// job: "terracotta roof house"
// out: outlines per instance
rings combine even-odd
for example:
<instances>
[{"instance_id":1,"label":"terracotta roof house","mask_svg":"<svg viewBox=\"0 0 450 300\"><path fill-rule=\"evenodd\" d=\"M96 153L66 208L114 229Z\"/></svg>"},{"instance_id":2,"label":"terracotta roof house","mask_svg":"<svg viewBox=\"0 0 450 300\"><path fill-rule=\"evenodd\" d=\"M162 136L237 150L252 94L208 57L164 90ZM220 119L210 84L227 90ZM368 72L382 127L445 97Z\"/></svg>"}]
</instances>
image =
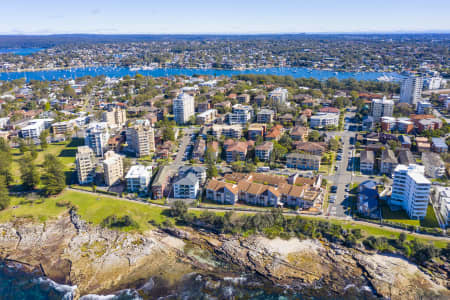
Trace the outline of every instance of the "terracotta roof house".
<instances>
[{"instance_id":1,"label":"terracotta roof house","mask_svg":"<svg viewBox=\"0 0 450 300\"><path fill-rule=\"evenodd\" d=\"M307 127L301 126L294 126L296 127L292 128L290 134L292 139L298 141L306 141L307 136L309 131Z\"/></svg>"},{"instance_id":2,"label":"terracotta roof house","mask_svg":"<svg viewBox=\"0 0 450 300\"><path fill-rule=\"evenodd\" d=\"M278 140L281 138L282 134L283 126L279 124L278 124L274 126L266 133L265 138L267 140Z\"/></svg>"}]
</instances>

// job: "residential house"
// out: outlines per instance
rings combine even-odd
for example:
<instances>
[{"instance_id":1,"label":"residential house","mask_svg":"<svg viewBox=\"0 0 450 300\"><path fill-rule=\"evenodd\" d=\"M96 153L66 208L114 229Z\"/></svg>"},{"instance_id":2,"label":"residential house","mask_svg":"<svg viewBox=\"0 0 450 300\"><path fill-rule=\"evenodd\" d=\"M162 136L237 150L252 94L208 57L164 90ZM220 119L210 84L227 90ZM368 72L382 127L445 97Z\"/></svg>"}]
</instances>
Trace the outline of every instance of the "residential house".
<instances>
[{"instance_id":1,"label":"residential house","mask_svg":"<svg viewBox=\"0 0 450 300\"><path fill-rule=\"evenodd\" d=\"M358 187L357 203L357 207L358 213L366 217L373 218L379 218L380 216L378 204L378 199L379 197L377 189L377 182L369 180L361 183Z\"/></svg>"},{"instance_id":2,"label":"residential house","mask_svg":"<svg viewBox=\"0 0 450 300\"><path fill-rule=\"evenodd\" d=\"M380 162L380 173L384 174L391 175L398 163L397 159L393 151L389 149L386 149L382 151Z\"/></svg>"},{"instance_id":3,"label":"residential house","mask_svg":"<svg viewBox=\"0 0 450 300\"><path fill-rule=\"evenodd\" d=\"M398 139L401 144L401 147L406 149L410 149L412 144L410 137L405 135L402 135L398 136Z\"/></svg>"},{"instance_id":4,"label":"residential house","mask_svg":"<svg viewBox=\"0 0 450 300\"><path fill-rule=\"evenodd\" d=\"M375 156L373 151L365 151L365 150L360 152L360 170L362 173L369 174L373 174L374 170L375 160Z\"/></svg>"},{"instance_id":5,"label":"residential house","mask_svg":"<svg viewBox=\"0 0 450 300\"><path fill-rule=\"evenodd\" d=\"M303 126L295 126L295 127L291 129L290 135L293 140L298 141L306 141L308 136L308 132L309 132L308 128Z\"/></svg>"},{"instance_id":6,"label":"residential house","mask_svg":"<svg viewBox=\"0 0 450 300\"><path fill-rule=\"evenodd\" d=\"M447 153L448 149L448 147L444 139L442 138L438 138L435 137L431 138L432 145L432 149L434 152L441 153Z\"/></svg>"},{"instance_id":7,"label":"residential house","mask_svg":"<svg viewBox=\"0 0 450 300\"><path fill-rule=\"evenodd\" d=\"M265 139L269 141L275 140L277 141L281 138L283 130L283 126L279 124L275 124L267 133L266 132Z\"/></svg>"},{"instance_id":8,"label":"residential house","mask_svg":"<svg viewBox=\"0 0 450 300\"><path fill-rule=\"evenodd\" d=\"M399 163L405 165L416 164L416 160L413 155L411 151L408 149L402 149L398 151L398 159Z\"/></svg>"}]
</instances>

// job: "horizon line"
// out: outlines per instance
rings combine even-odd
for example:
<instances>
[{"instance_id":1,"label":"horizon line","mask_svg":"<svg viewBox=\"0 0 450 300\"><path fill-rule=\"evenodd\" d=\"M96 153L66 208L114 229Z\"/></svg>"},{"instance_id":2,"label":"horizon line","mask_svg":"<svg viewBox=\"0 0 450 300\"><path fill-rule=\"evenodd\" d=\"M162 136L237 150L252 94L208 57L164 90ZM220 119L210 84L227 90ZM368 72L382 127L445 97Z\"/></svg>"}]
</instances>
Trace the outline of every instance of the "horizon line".
<instances>
[{"instance_id":1,"label":"horizon line","mask_svg":"<svg viewBox=\"0 0 450 300\"><path fill-rule=\"evenodd\" d=\"M4 33L0 32L0 36L47 36L70 35L100 35L104 36L108 35L112 36L117 35L129 36L138 35L157 35L161 36L168 35L187 35L185 36L200 35L245 36L270 35L336 35L343 34L358 35L371 34L375 35L386 34L394 34L392 35L401 34L450 34L450 29L443 30L425 30L421 31L415 30L407 31L409 30L376 31L345 31L301 32L228 32L203 32L181 33L174 32L170 33L118 33L80 32L56 33Z\"/></svg>"}]
</instances>

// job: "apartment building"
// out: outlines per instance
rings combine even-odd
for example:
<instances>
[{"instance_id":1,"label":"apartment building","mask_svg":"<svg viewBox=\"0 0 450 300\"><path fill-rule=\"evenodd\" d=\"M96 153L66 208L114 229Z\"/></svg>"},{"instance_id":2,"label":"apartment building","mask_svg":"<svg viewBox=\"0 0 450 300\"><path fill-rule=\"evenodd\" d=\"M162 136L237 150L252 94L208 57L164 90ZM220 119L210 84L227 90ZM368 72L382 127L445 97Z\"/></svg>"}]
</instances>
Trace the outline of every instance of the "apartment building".
<instances>
[{"instance_id":1,"label":"apartment building","mask_svg":"<svg viewBox=\"0 0 450 300\"><path fill-rule=\"evenodd\" d=\"M286 164L288 168L294 168L304 170L314 170L318 171L320 168L321 157L316 155L303 154L299 153L290 153L286 155L287 164L286 162Z\"/></svg>"},{"instance_id":2,"label":"apartment building","mask_svg":"<svg viewBox=\"0 0 450 300\"><path fill-rule=\"evenodd\" d=\"M390 204L402 207L411 219L423 219L426 215L430 193L431 183L424 175L424 168L425 167L413 164L408 166L404 165L398 165L394 171L394 178L392 188L392 194L389 201Z\"/></svg>"},{"instance_id":3,"label":"apartment building","mask_svg":"<svg viewBox=\"0 0 450 300\"><path fill-rule=\"evenodd\" d=\"M389 149L386 149L382 151L382 152L380 160L380 173L382 174L391 175L393 171L396 167L398 164L398 160L393 151Z\"/></svg>"},{"instance_id":4,"label":"apartment building","mask_svg":"<svg viewBox=\"0 0 450 300\"><path fill-rule=\"evenodd\" d=\"M245 160L247 153L247 149L248 147L246 142L239 141L235 141L230 145L227 146L225 150L226 156L226 161L229 163L237 161L245 161Z\"/></svg>"},{"instance_id":5,"label":"apartment building","mask_svg":"<svg viewBox=\"0 0 450 300\"><path fill-rule=\"evenodd\" d=\"M238 190L237 185L213 179L208 182L206 189L206 198L217 203L222 204L234 205L238 200Z\"/></svg>"},{"instance_id":6,"label":"apartment building","mask_svg":"<svg viewBox=\"0 0 450 300\"><path fill-rule=\"evenodd\" d=\"M81 146L77 148L76 161L76 167L77 171L78 183L82 185L89 184L93 182L95 177L95 167L96 167L94 159L95 154L92 149L87 146Z\"/></svg>"},{"instance_id":7,"label":"apartment building","mask_svg":"<svg viewBox=\"0 0 450 300\"><path fill-rule=\"evenodd\" d=\"M287 103L288 97L288 90L284 88L279 87L269 93L269 100L272 101L273 104L278 105L283 105Z\"/></svg>"},{"instance_id":8,"label":"apartment building","mask_svg":"<svg viewBox=\"0 0 450 300\"><path fill-rule=\"evenodd\" d=\"M106 111L102 113L102 122L106 122L109 126L114 127L122 127L126 124L127 118L126 114L126 110L119 107L113 107L108 111Z\"/></svg>"},{"instance_id":9,"label":"apartment building","mask_svg":"<svg viewBox=\"0 0 450 300\"><path fill-rule=\"evenodd\" d=\"M412 105L416 105L417 102L421 99L421 95L423 87L423 79L422 77L414 76L410 76L402 80L401 84L400 97L400 103L407 103Z\"/></svg>"},{"instance_id":10,"label":"apartment building","mask_svg":"<svg viewBox=\"0 0 450 300\"><path fill-rule=\"evenodd\" d=\"M261 161L269 161L271 154L273 150L273 143L267 141L255 147L255 156Z\"/></svg>"},{"instance_id":11,"label":"apartment building","mask_svg":"<svg viewBox=\"0 0 450 300\"><path fill-rule=\"evenodd\" d=\"M242 104L248 104L250 101L250 96L251 95L243 93L245 94L241 94L236 97L237 101Z\"/></svg>"},{"instance_id":12,"label":"apartment building","mask_svg":"<svg viewBox=\"0 0 450 300\"><path fill-rule=\"evenodd\" d=\"M136 157L141 157L148 156L155 151L155 142L154 131L152 127L150 126L149 122L137 122L131 127L127 128L126 133L126 139L128 146L130 150L134 151Z\"/></svg>"},{"instance_id":13,"label":"apartment building","mask_svg":"<svg viewBox=\"0 0 450 300\"><path fill-rule=\"evenodd\" d=\"M105 184L108 186L111 186L119 182L122 177L124 172L123 167L123 160L122 156L112 151L107 151L104 156L103 164Z\"/></svg>"},{"instance_id":14,"label":"apartment building","mask_svg":"<svg viewBox=\"0 0 450 300\"><path fill-rule=\"evenodd\" d=\"M197 115L196 121L198 125L210 124L211 123L216 119L217 115L217 110L215 109L209 109Z\"/></svg>"},{"instance_id":15,"label":"apartment building","mask_svg":"<svg viewBox=\"0 0 450 300\"><path fill-rule=\"evenodd\" d=\"M147 193L150 182L152 175L152 166L135 165L130 168L125 177L128 192L135 193Z\"/></svg>"},{"instance_id":16,"label":"apartment building","mask_svg":"<svg viewBox=\"0 0 450 300\"><path fill-rule=\"evenodd\" d=\"M194 116L195 112L195 108L194 99L195 98L190 95L185 93L180 93L177 98L173 100L173 106L174 118L177 124L186 124L192 116Z\"/></svg>"},{"instance_id":17,"label":"apartment building","mask_svg":"<svg viewBox=\"0 0 450 300\"><path fill-rule=\"evenodd\" d=\"M173 184L174 198L179 199L177 198L186 199L196 199L198 195L199 189L199 182L195 174L190 172L185 175L185 176L178 180Z\"/></svg>"},{"instance_id":18,"label":"apartment building","mask_svg":"<svg viewBox=\"0 0 450 300\"><path fill-rule=\"evenodd\" d=\"M447 227L450 223L450 188L448 187L443 187L437 186L434 193L432 193L434 196L434 200L437 205L438 208L444 222Z\"/></svg>"},{"instance_id":19,"label":"apartment building","mask_svg":"<svg viewBox=\"0 0 450 300\"><path fill-rule=\"evenodd\" d=\"M324 128L328 127L335 126L337 127L339 123L339 114L331 113L318 113L310 117L310 127L313 128Z\"/></svg>"},{"instance_id":20,"label":"apartment building","mask_svg":"<svg viewBox=\"0 0 450 300\"><path fill-rule=\"evenodd\" d=\"M220 138L222 135L228 138L232 138L239 139L242 137L242 127L239 125L217 125L215 124L211 126L210 130L210 134L212 135L216 138Z\"/></svg>"},{"instance_id":21,"label":"apartment building","mask_svg":"<svg viewBox=\"0 0 450 300\"><path fill-rule=\"evenodd\" d=\"M197 178L200 184L201 184L205 183L206 179L206 170L204 167L198 166L183 166L178 169L178 173L180 177L184 177L185 176L189 173L193 173Z\"/></svg>"},{"instance_id":22,"label":"apartment building","mask_svg":"<svg viewBox=\"0 0 450 300\"><path fill-rule=\"evenodd\" d=\"M430 178L440 178L444 176L446 172L445 165L444 161L442 159L439 154L431 152L423 152L421 157L423 166L424 166L425 172L424 170L425 176L426 176Z\"/></svg>"},{"instance_id":23,"label":"apartment building","mask_svg":"<svg viewBox=\"0 0 450 300\"><path fill-rule=\"evenodd\" d=\"M385 96L383 99L373 99L372 102L372 117L373 117L375 121L379 121L381 117L390 117L393 115L394 105L394 101L392 100L387 100Z\"/></svg>"},{"instance_id":24,"label":"apartment building","mask_svg":"<svg viewBox=\"0 0 450 300\"><path fill-rule=\"evenodd\" d=\"M109 140L110 136L109 130L106 122L100 122L96 123L90 123L88 127L85 131L85 145L89 146L94 152L98 156L102 156L105 150Z\"/></svg>"},{"instance_id":25,"label":"apartment building","mask_svg":"<svg viewBox=\"0 0 450 300\"><path fill-rule=\"evenodd\" d=\"M265 134L266 130L266 124L255 123L251 123L253 124L250 124L247 131L248 135L248 138L252 140L257 140L258 136L259 137L263 138Z\"/></svg>"},{"instance_id":26,"label":"apartment building","mask_svg":"<svg viewBox=\"0 0 450 300\"><path fill-rule=\"evenodd\" d=\"M267 109L261 109L257 114L257 122L260 123L272 123L274 119L275 113L273 110Z\"/></svg>"},{"instance_id":27,"label":"apartment building","mask_svg":"<svg viewBox=\"0 0 450 300\"><path fill-rule=\"evenodd\" d=\"M253 115L253 109L251 106L239 104L236 104L232 106L232 112L228 114L227 115L228 122L230 125L239 124L243 125L248 123L252 119Z\"/></svg>"},{"instance_id":28,"label":"apartment building","mask_svg":"<svg viewBox=\"0 0 450 300\"><path fill-rule=\"evenodd\" d=\"M65 134L72 131L74 127L74 121L64 121L62 122L57 122L52 124L51 127L53 134L57 135L58 134Z\"/></svg>"},{"instance_id":29,"label":"apartment building","mask_svg":"<svg viewBox=\"0 0 450 300\"><path fill-rule=\"evenodd\" d=\"M35 119L28 121L26 126L20 129L19 134L20 137L25 138L33 138L31 139L39 138L41 134L45 129L49 127L53 119Z\"/></svg>"}]
</instances>

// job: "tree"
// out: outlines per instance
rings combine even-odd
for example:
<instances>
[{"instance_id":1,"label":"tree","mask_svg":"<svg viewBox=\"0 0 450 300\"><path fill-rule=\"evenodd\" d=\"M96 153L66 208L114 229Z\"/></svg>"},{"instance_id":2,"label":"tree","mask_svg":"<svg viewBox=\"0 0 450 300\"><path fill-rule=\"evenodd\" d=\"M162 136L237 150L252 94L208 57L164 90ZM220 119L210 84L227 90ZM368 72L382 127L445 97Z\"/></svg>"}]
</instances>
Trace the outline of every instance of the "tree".
<instances>
[{"instance_id":1,"label":"tree","mask_svg":"<svg viewBox=\"0 0 450 300\"><path fill-rule=\"evenodd\" d=\"M10 202L9 192L7 188L5 176L0 176L0 211L3 210L9 206Z\"/></svg>"},{"instance_id":2,"label":"tree","mask_svg":"<svg viewBox=\"0 0 450 300\"><path fill-rule=\"evenodd\" d=\"M211 163L208 163L207 171L207 175L208 179L213 178L218 176L218 171L214 163L213 162L209 162Z\"/></svg>"},{"instance_id":3,"label":"tree","mask_svg":"<svg viewBox=\"0 0 450 300\"><path fill-rule=\"evenodd\" d=\"M63 91L63 95L64 97L68 97L75 98L76 94L75 90L69 85L65 85Z\"/></svg>"},{"instance_id":4,"label":"tree","mask_svg":"<svg viewBox=\"0 0 450 300\"><path fill-rule=\"evenodd\" d=\"M42 131L39 138L40 140L40 145L42 150L44 150L48 147L47 138L49 134L50 133L46 130Z\"/></svg>"},{"instance_id":5,"label":"tree","mask_svg":"<svg viewBox=\"0 0 450 300\"><path fill-rule=\"evenodd\" d=\"M316 142L320 140L320 133L318 131L315 130L311 131L308 135L308 140L311 141Z\"/></svg>"},{"instance_id":6,"label":"tree","mask_svg":"<svg viewBox=\"0 0 450 300\"><path fill-rule=\"evenodd\" d=\"M54 195L58 194L63 191L66 185L65 178L64 170L64 166L55 156L51 154L47 154L43 164L44 168L43 181L44 187L44 191L47 196Z\"/></svg>"},{"instance_id":7,"label":"tree","mask_svg":"<svg viewBox=\"0 0 450 300\"><path fill-rule=\"evenodd\" d=\"M11 173L11 169L12 157L9 146L4 139L0 139L0 176L2 176L5 178L5 182L7 186L9 186L13 180L12 174Z\"/></svg>"},{"instance_id":8,"label":"tree","mask_svg":"<svg viewBox=\"0 0 450 300\"><path fill-rule=\"evenodd\" d=\"M25 154L21 160L19 160L20 169L22 184L23 185L25 189L31 190L35 188L39 183L40 182L40 178L38 170L33 161L33 159L29 153Z\"/></svg>"},{"instance_id":9,"label":"tree","mask_svg":"<svg viewBox=\"0 0 450 300\"><path fill-rule=\"evenodd\" d=\"M162 135L164 141L175 141L175 134L173 128L167 126L163 128Z\"/></svg>"},{"instance_id":10,"label":"tree","mask_svg":"<svg viewBox=\"0 0 450 300\"><path fill-rule=\"evenodd\" d=\"M178 217L183 218L185 214L186 214L188 210L187 206L185 202L180 200L176 200L178 201L173 202L171 206L170 212L173 217Z\"/></svg>"}]
</instances>

